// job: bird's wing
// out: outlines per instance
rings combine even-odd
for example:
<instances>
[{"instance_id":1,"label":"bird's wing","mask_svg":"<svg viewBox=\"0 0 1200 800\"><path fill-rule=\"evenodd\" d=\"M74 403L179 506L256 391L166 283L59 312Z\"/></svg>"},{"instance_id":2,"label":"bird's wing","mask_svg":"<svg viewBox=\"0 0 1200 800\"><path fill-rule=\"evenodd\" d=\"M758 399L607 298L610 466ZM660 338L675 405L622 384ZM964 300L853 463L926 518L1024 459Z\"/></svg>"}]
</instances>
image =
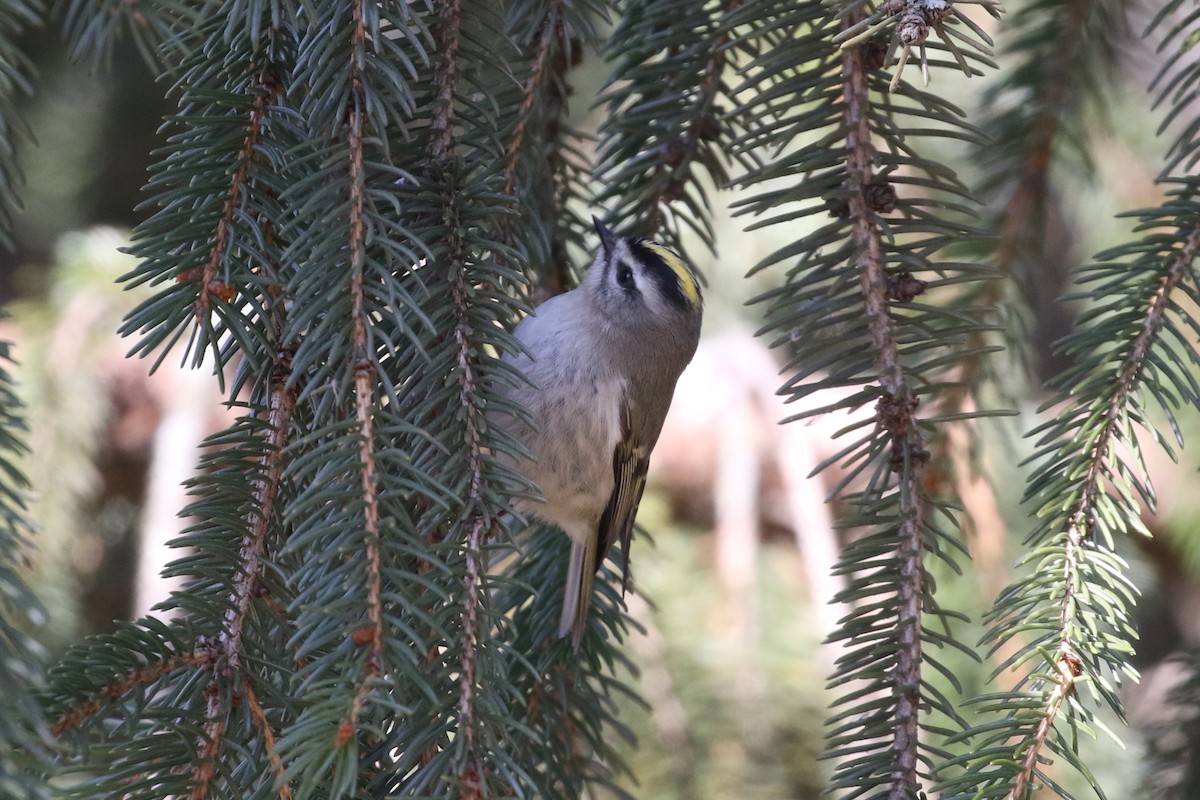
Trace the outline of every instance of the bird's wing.
<instances>
[{"instance_id":1,"label":"bird's wing","mask_svg":"<svg viewBox=\"0 0 1200 800\"><path fill-rule=\"evenodd\" d=\"M595 553L593 571L598 570L611 546L619 540L622 546L623 568L623 591L627 590L629 577L628 567L629 551L635 517L644 491L652 443L642 441L633 423L633 408L626 397L622 402L620 412L621 435L614 449L613 460L614 488L599 522L599 545Z\"/></svg>"}]
</instances>

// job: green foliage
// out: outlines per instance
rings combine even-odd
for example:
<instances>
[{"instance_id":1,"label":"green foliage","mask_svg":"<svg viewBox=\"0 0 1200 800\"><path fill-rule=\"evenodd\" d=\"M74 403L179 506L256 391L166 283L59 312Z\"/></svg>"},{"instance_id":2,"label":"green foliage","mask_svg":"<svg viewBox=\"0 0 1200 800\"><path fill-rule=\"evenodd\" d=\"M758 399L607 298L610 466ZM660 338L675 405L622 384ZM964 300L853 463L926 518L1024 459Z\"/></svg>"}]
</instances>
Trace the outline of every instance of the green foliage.
<instances>
[{"instance_id":1,"label":"green foliage","mask_svg":"<svg viewBox=\"0 0 1200 800\"><path fill-rule=\"evenodd\" d=\"M13 223L13 215L20 207L18 192L22 177L15 160L15 151L18 140L27 133L17 114L17 101L32 92L30 81L30 66L25 56L18 47L18 39L27 28L32 27L40 21L42 6L39 0L14 0L0 7L0 245L12 248L10 234Z\"/></svg>"},{"instance_id":2,"label":"green foliage","mask_svg":"<svg viewBox=\"0 0 1200 800\"><path fill-rule=\"evenodd\" d=\"M1200 232L1195 180L1176 176L1175 170L1194 156L1194 146L1186 132L1173 146L1160 181L1169 189L1161 208L1134 212L1142 238L1100 254L1097 262L1078 272L1076 299L1087 302L1074 331L1060 346L1073 365L1057 379L1058 396L1045 407L1057 409L1054 417L1030 433L1039 438L1025 497L1039 521L1026 538L1022 575L1004 591L989 614L986 642L1004 657L996 673L1018 672L1012 690L979 696L974 701L991 719L966 732L972 754L957 761L968 768L943 782L941 789L957 797L1027 797L1039 780L1064 797L1072 796L1044 767L1048 751L1093 780L1078 751L1078 735L1105 729L1101 709L1124 716L1119 691L1124 680L1138 678L1129 661L1137 635L1131 620L1137 592L1117 551L1119 537L1127 533L1149 535L1140 518L1140 506L1155 507L1139 429L1173 454L1155 419L1161 413L1179 446L1183 439L1174 415L1181 405L1200 403L1200 387L1188 366L1200 363L1193 341L1196 330L1194 268ZM1194 67L1178 66L1186 45L1167 59L1158 80L1171 83ZM1174 38L1188 38L1188 19L1174 25L1159 48L1167 53ZM1112 12L1099 2L1094 7L1099 27L1112 31L1105 15ZM1178 103L1179 94L1160 88L1159 102ZM1176 4L1167 4L1158 19L1170 18ZM1168 113L1168 122L1182 110L1177 106Z\"/></svg>"},{"instance_id":3,"label":"green foliage","mask_svg":"<svg viewBox=\"0 0 1200 800\"><path fill-rule=\"evenodd\" d=\"M585 48L599 39L597 25L608 17L608 3L598 1L570 3L511 3L508 25L514 48L527 56L509 67L521 88L521 97L504 156L502 193L514 203L517 213L501 223L504 237L525 255L536 294L547 295L564 291L574 284L569 273L572 256L568 248L586 252L592 229L591 164L585 149L585 135L573 125L569 116L567 71L583 61Z\"/></svg>"},{"instance_id":4,"label":"green foliage","mask_svg":"<svg viewBox=\"0 0 1200 800\"><path fill-rule=\"evenodd\" d=\"M601 126L601 154L597 165L600 184L606 187L597 201L609 203L611 219L636 221L633 234L659 238L682 251L684 225L711 248L715 246L706 182L722 186L729 182L721 102L730 102L728 60L736 51L729 47L729 32L723 24L724 5L717 2L676 3L669 0L631 0L620 5L622 17L608 40L605 56L617 65L600 100L606 107L606 120Z\"/></svg>"},{"instance_id":5,"label":"green foliage","mask_svg":"<svg viewBox=\"0 0 1200 800\"><path fill-rule=\"evenodd\" d=\"M113 48L128 35L146 63L158 67L171 67L173 57L166 54L171 51L178 52L192 28L220 8L221 0L140 0L136 2L121 0L57 0L55 10L62 23L62 28L73 58L86 63L94 69L108 65ZM282 3L274 3L279 14Z\"/></svg>"},{"instance_id":6,"label":"green foliage","mask_svg":"<svg viewBox=\"0 0 1200 800\"><path fill-rule=\"evenodd\" d=\"M15 800L36 800L49 797L49 788L43 780L49 751L48 732L35 693L41 686L44 652L34 635L44 621L44 613L25 582L28 569L26 560L30 546L30 524L26 516L27 481L15 462L25 451L26 426L21 403L16 394L8 368L0 365L0 683L5 689L6 714L0 715L0 795ZM0 361L10 363L10 344L0 342Z\"/></svg>"}]
</instances>

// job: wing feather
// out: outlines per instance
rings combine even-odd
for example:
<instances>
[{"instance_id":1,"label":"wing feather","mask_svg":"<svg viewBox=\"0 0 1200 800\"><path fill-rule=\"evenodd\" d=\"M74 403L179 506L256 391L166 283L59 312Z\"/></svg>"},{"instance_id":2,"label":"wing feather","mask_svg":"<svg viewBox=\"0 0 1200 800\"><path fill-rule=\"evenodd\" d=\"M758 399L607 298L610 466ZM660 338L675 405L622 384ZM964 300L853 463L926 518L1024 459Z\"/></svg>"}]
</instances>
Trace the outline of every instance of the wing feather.
<instances>
[{"instance_id":1,"label":"wing feather","mask_svg":"<svg viewBox=\"0 0 1200 800\"><path fill-rule=\"evenodd\" d=\"M627 590L629 579L629 553L634 522L645 487L650 453L652 445L640 441L632 421L633 410L628 398L623 398L620 411L621 435L614 449L613 460L614 488L599 522L599 545L596 551L593 571L598 570L608 552L616 541L621 541L623 563L623 591Z\"/></svg>"}]
</instances>

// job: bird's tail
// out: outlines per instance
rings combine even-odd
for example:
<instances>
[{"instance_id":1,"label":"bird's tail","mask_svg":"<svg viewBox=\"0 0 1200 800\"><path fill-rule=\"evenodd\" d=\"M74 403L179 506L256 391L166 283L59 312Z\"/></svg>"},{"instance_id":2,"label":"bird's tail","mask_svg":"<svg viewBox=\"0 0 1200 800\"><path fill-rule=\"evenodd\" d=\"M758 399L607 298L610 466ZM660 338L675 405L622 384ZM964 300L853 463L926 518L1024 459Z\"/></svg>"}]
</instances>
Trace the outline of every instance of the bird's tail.
<instances>
[{"instance_id":1,"label":"bird's tail","mask_svg":"<svg viewBox=\"0 0 1200 800\"><path fill-rule=\"evenodd\" d=\"M596 537L589 537L589 541L584 545L573 540L558 636L564 637L570 632L574 648L579 648L586 625L595 572L595 556L594 551L598 543Z\"/></svg>"}]
</instances>

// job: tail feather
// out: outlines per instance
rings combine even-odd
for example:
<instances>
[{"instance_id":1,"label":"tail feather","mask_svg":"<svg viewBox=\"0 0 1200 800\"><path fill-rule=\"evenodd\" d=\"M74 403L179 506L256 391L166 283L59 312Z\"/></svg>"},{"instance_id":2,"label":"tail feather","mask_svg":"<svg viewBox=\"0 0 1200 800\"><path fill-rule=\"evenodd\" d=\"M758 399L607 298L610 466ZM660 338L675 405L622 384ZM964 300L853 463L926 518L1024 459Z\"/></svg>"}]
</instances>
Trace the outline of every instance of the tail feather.
<instances>
[{"instance_id":1,"label":"tail feather","mask_svg":"<svg viewBox=\"0 0 1200 800\"><path fill-rule=\"evenodd\" d=\"M595 549L597 545L597 539L593 537L584 545L573 540L558 635L563 638L570 632L574 648L579 648L587 623L587 617L592 591L595 572Z\"/></svg>"}]
</instances>

